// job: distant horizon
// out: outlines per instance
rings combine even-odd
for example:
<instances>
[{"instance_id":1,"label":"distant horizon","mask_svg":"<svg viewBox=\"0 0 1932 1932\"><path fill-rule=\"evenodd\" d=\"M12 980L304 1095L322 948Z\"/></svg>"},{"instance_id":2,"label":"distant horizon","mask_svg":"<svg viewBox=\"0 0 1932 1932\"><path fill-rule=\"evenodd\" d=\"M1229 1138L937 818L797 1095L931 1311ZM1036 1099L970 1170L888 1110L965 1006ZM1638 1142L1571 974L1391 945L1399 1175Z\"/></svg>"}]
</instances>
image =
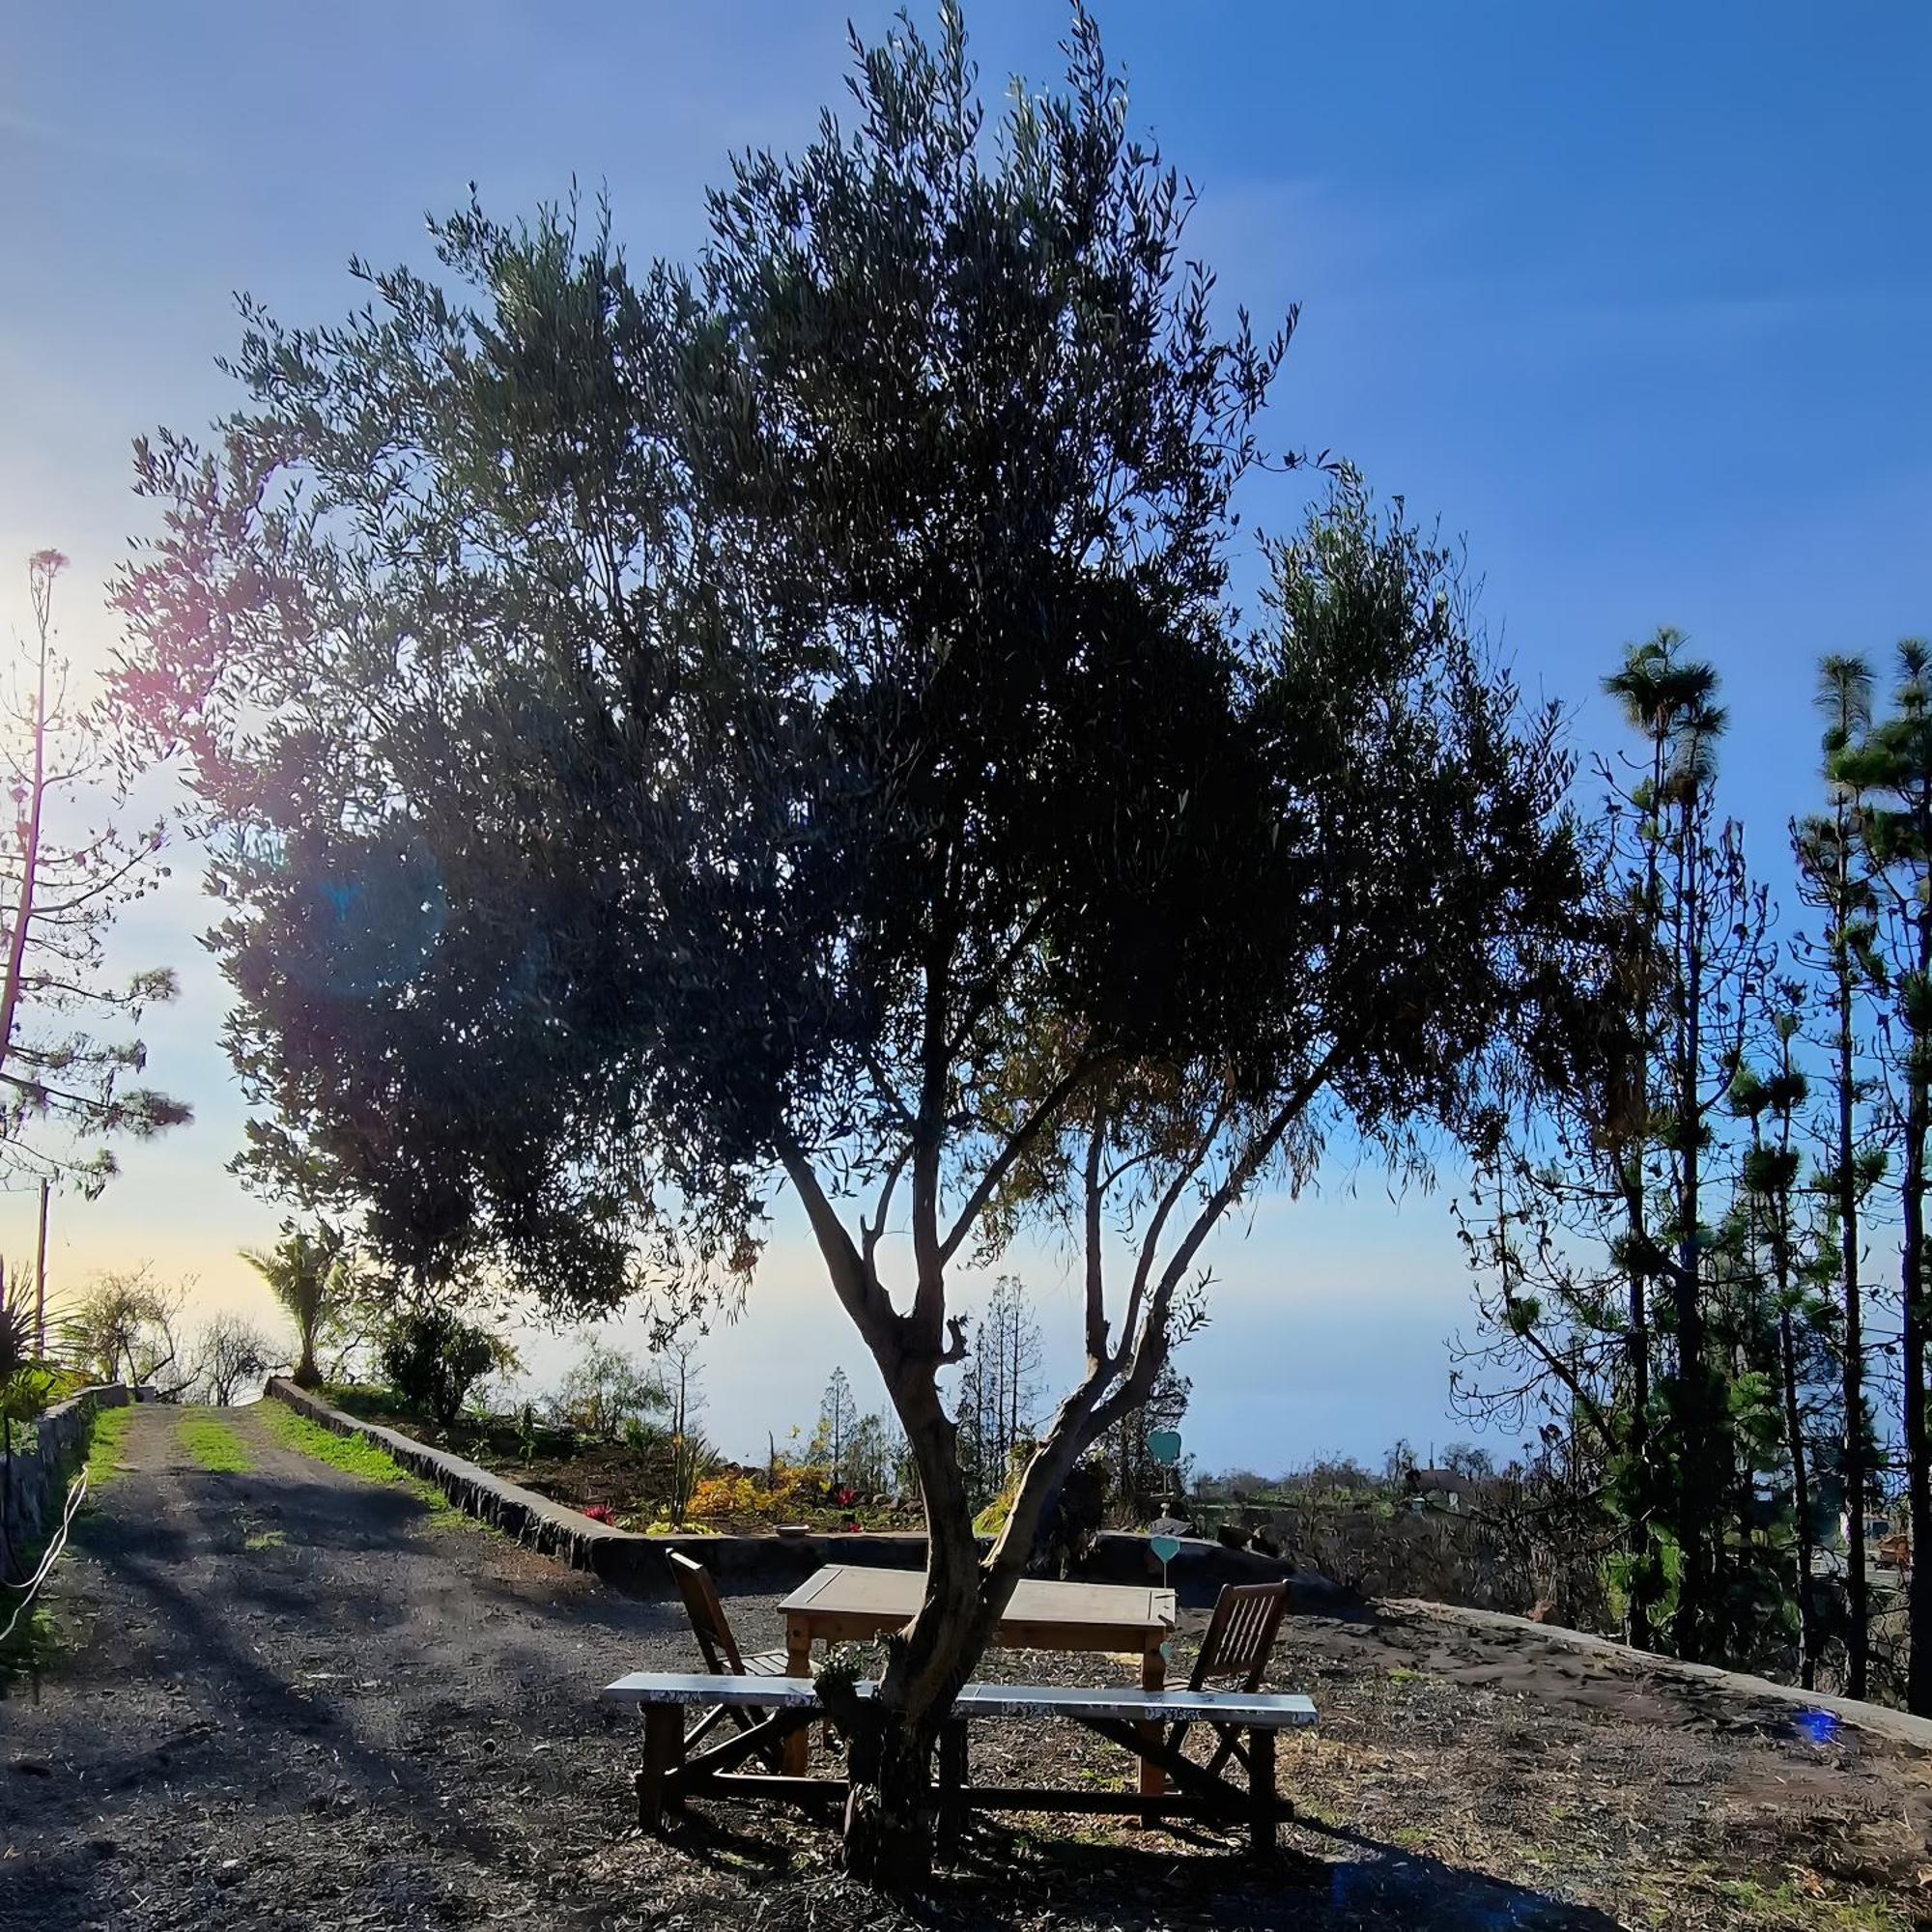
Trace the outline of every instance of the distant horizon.
<instances>
[{"instance_id":1,"label":"distant horizon","mask_svg":"<svg viewBox=\"0 0 1932 1932\"><path fill-rule=\"evenodd\" d=\"M1563 696L1584 759L1620 736L1597 687L1623 640L1676 622L1719 668L1734 722L1721 788L1793 923L1783 825L1819 798L1808 691L1819 652L1861 650L1883 669L1897 637L1932 632L1924 560L1932 528L1932 377L1922 352L1932 290L1915 91L1932 57L1932 14L1764 7L1745 34L1721 18L1634 17L1605 8L1388 18L1282 8L1254 18L1100 0L1109 51L1134 79L1133 117L1204 189L1190 239L1262 326L1304 303L1269 428L1276 443L1357 460L1373 489L1467 539L1492 630L1531 697ZM472 177L498 214L605 183L633 257L695 247L704 185L744 144L800 146L821 103L842 104L844 6L721 4L668 16L435 4L284 21L223 0L177 19L131 4L25 15L0 91L0 235L25 284L0 315L0 379L16 407L0 461L0 624L23 630L25 556L52 545L74 558L56 615L75 659L98 671L117 642L104 584L148 513L130 495L129 440L162 423L197 435L233 398L212 362L237 339L231 291L250 289L292 323L333 321L360 298L344 263L423 258L422 212L456 206ZM1292 1465L1332 1452L1375 1465L1396 1440L1516 1447L1452 1415L1445 1340L1473 1323L1467 1274L1447 1215L1457 1175L1393 1203L1377 1176L1337 1158L1308 1199L1265 1198L1208 1251L1224 1285L1210 1327L1179 1356L1195 1388L1184 1446L1203 1467ZM196 1275L195 1306L270 1320L270 1300L237 1250L271 1241L285 1210L247 1196L226 1171L246 1113L218 1042L225 988L197 937L212 915L185 844L173 879L115 934L116 966L174 965L183 997L150 1016L151 1081L194 1102L191 1126L120 1151L125 1171L97 1205L55 1201L48 1276L55 1291L147 1258L165 1280ZM867 1409L883 1394L787 1201L746 1321L706 1343L710 1433L735 1460L755 1461L767 1427L810 1426L831 1369L843 1365ZM989 97L1012 68L1051 80L1060 11L1006 0L967 10ZM1040 1299L1052 1401L1071 1374L1078 1328L1050 1249L1009 1260ZM1285 527L1305 480L1264 477L1245 503L1248 526ZM0 1255L32 1258L34 1196L0 1200ZM526 1349L550 1380L578 1344L538 1335ZM875 36L893 10L870 0L848 9Z\"/></svg>"}]
</instances>

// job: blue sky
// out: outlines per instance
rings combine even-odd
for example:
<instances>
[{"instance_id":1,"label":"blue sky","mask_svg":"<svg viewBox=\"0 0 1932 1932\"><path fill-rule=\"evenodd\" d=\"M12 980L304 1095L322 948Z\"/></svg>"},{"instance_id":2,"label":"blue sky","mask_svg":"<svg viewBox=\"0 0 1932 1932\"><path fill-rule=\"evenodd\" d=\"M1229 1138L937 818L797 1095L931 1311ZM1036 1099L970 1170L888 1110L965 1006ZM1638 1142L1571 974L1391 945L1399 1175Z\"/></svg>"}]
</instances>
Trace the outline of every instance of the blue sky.
<instances>
[{"instance_id":1,"label":"blue sky","mask_svg":"<svg viewBox=\"0 0 1932 1932\"><path fill-rule=\"evenodd\" d=\"M1614 737L1591 692L1621 639L1676 622L1719 664L1735 720L1728 795L1776 878L1785 817L1811 803L1815 731L1804 703L1815 655L1931 632L1932 235L1922 113L1932 15L1917 5L1256 5L1098 2L1111 54L1131 75L1135 120L1203 189L1193 242L1258 318L1304 305L1271 421L1278 443L1347 454L1378 487L1467 536L1489 613L1529 689L1577 702L1579 747ZM78 660L97 664L114 641L100 585L145 513L128 492L129 438L158 422L199 429L227 400L212 359L235 339L231 292L247 288L292 321L330 319L353 300L344 260L421 257L422 213L457 204L472 177L495 211L606 184L632 254L691 251L701 236L701 191L735 147L798 145L842 90L845 14L876 32L889 8L720 0L703 7L388 3L297 11L221 4L9 9L0 128L0 622L22 622L24 555L49 542L71 553L63 636ZM1217 1321L1188 1351L1198 1395L1188 1444L1208 1464L1449 1438L1444 1338L1465 1318L1466 1287L1440 1196L1395 1205L1370 1175L1301 1203L1270 1203L1220 1243ZM127 1159L128 1173L99 1207L57 1208L56 1279L145 1254L212 1305L254 1306L236 1244L271 1235L274 1217L222 1174L242 1119L214 1037L221 989L191 937L205 918L185 875L123 935L128 958L177 964L185 997L154 1030L156 1077L197 1101L196 1125ZM865 1372L801 1241L782 1227L749 1321L709 1345L714 1432L735 1452L809 1413L834 1362ZM968 16L990 94L1013 69L1047 77L1063 15L1046 0L977 5ZM1051 1330L1071 1320L1051 1256L1026 1258ZM1247 507L1264 526L1291 521L1299 486L1264 482ZM25 1204L0 1201L0 1250L22 1253L32 1222ZM568 1347L543 1337L526 1350L541 1376Z\"/></svg>"}]
</instances>

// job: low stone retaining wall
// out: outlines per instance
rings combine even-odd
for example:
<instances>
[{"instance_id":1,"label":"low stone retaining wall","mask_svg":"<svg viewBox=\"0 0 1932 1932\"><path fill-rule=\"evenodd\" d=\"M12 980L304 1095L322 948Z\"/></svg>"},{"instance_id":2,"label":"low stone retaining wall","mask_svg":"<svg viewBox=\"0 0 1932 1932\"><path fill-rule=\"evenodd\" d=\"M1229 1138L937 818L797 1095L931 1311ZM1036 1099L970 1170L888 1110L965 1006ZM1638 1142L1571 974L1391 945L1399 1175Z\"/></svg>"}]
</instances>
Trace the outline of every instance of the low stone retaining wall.
<instances>
[{"instance_id":1,"label":"low stone retaining wall","mask_svg":"<svg viewBox=\"0 0 1932 1932\"><path fill-rule=\"evenodd\" d=\"M11 1479L0 1501L0 1522L9 1558L16 1560L21 1551L39 1548L59 1520L73 1470L83 1457L97 1410L124 1406L130 1400L128 1388L117 1383L93 1386L49 1408L35 1424L32 1446L21 1446L25 1432L16 1427Z\"/></svg>"},{"instance_id":2,"label":"low stone retaining wall","mask_svg":"<svg viewBox=\"0 0 1932 1932\"><path fill-rule=\"evenodd\" d=\"M657 1598L673 1589L666 1552L676 1551L703 1563L724 1589L760 1593L790 1588L832 1561L876 1568L923 1569L926 1539L920 1533L840 1532L783 1538L774 1535L646 1535L605 1525L459 1457L390 1429L355 1418L280 1377L270 1378L266 1393L339 1435L360 1437L384 1451L406 1469L431 1483L458 1508L559 1562L590 1572L626 1594ZM1290 1577L1292 1606L1306 1613L1339 1610L1350 1601L1336 1583L1278 1559L1190 1538L1168 1567L1167 1577L1184 1606L1209 1605L1223 1583ZM1104 1532L1079 1574L1088 1580L1157 1584L1162 1571L1142 1537Z\"/></svg>"}]
</instances>

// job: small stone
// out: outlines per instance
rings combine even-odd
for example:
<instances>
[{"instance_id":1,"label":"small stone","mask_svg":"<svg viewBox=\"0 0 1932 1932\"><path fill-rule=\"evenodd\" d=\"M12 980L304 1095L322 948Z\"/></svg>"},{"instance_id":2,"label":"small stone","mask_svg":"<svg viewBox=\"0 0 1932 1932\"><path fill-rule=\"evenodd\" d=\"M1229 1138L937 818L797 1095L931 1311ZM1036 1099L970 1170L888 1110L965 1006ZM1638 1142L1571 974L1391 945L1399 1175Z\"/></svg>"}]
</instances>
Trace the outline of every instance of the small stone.
<instances>
[{"instance_id":1,"label":"small stone","mask_svg":"<svg viewBox=\"0 0 1932 1932\"><path fill-rule=\"evenodd\" d=\"M231 1858L222 1861L218 1866L214 1875L216 1884L225 1887L238 1883L243 1874L242 1861L238 1858Z\"/></svg>"}]
</instances>

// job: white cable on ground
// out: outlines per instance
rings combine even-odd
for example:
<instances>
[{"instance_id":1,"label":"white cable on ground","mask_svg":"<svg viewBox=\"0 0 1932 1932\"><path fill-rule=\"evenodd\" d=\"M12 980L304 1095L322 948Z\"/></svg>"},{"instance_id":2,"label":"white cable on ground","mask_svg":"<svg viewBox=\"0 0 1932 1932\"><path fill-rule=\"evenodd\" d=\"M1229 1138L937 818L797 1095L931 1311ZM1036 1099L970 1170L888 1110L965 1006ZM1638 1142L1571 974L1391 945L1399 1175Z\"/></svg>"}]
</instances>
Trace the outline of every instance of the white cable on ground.
<instances>
[{"instance_id":1,"label":"white cable on ground","mask_svg":"<svg viewBox=\"0 0 1932 1932\"><path fill-rule=\"evenodd\" d=\"M71 1485L61 1522L33 1576L25 1583L8 1583L6 1587L26 1593L0 1635L0 1646L4 1646L12 1637L15 1628L31 1606L38 1590L51 1573L58 1558L65 1548L72 1521L87 1492L87 1476L84 1468Z\"/></svg>"}]
</instances>

